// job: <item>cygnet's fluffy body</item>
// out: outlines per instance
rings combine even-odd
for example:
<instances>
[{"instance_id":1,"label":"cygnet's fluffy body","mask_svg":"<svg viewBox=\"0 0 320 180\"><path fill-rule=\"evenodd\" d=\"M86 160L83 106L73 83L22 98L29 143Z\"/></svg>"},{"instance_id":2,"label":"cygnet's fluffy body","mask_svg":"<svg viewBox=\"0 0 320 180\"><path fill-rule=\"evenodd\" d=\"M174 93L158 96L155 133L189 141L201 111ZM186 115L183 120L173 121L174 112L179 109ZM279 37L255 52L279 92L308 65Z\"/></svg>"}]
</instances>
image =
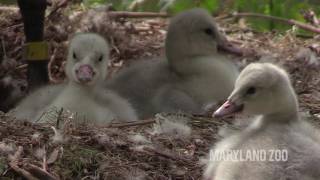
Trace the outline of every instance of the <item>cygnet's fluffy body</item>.
<instances>
[{"instance_id":1,"label":"cygnet's fluffy body","mask_svg":"<svg viewBox=\"0 0 320 180\"><path fill-rule=\"evenodd\" d=\"M218 47L222 47L226 46L224 37L220 34L212 17L205 10L199 9L193 9L179 14L171 20L169 27L165 45L166 51L166 60L154 61L142 61L120 72L115 77L107 86L114 89L131 102L137 111L140 118L147 118L159 112L171 112L182 111L192 113L198 113L202 111L202 108L213 101L217 102L226 98L233 88L234 82L238 74L238 71L234 64L226 57L218 52Z\"/></svg>"},{"instance_id":2,"label":"cygnet's fluffy body","mask_svg":"<svg viewBox=\"0 0 320 180\"><path fill-rule=\"evenodd\" d=\"M10 113L14 116L19 119L25 119L36 122L40 118L41 114L45 113L46 109L50 104L59 94L63 89L65 85L66 84L60 84L58 85L48 85L37 89L28 95L20 102L19 102L17 106L8 113Z\"/></svg>"},{"instance_id":3,"label":"cygnet's fluffy body","mask_svg":"<svg viewBox=\"0 0 320 180\"><path fill-rule=\"evenodd\" d=\"M227 102L218 109L214 114L216 117L229 115L236 112L240 112L251 115L259 115L249 126L241 131L229 136L216 144L212 150L212 153L225 152L231 150L240 150L245 156L248 151L258 150L266 152L267 157L266 161L239 161L226 161L222 160L210 161L204 175L205 179L218 180L300 180L316 180L320 179L320 138L319 131L306 122L300 119L298 113L298 102L288 76L286 72L280 68L271 64L266 63L264 64L252 64L246 67L241 73L235 84L235 88L229 97ZM288 160L273 161L269 161L274 150L287 151Z\"/></svg>"},{"instance_id":4,"label":"cygnet's fluffy body","mask_svg":"<svg viewBox=\"0 0 320 180\"><path fill-rule=\"evenodd\" d=\"M105 40L101 37L95 34L87 33L77 35L71 40L65 70L68 80L65 84L48 86L41 88L30 95L24 100L22 102L15 111L15 115L19 118L37 120L41 117L40 121L47 121L46 116L42 116L43 112L53 108L68 110L76 114L78 119L81 119L99 124L103 124L108 123L112 120L126 120L128 121L137 119L135 112L127 101L111 91L105 90L101 85L107 74L107 64L109 60L109 47Z\"/></svg>"}]
</instances>

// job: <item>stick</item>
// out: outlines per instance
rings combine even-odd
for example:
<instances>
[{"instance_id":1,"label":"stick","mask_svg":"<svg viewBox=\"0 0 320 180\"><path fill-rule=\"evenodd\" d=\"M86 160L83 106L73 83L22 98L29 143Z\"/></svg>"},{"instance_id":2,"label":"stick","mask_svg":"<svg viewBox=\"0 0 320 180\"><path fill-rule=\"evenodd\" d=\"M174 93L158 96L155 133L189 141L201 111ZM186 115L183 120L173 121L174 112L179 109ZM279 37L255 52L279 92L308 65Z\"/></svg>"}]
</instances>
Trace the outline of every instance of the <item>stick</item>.
<instances>
[{"instance_id":1,"label":"stick","mask_svg":"<svg viewBox=\"0 0 320 180\"><path fill-rule=\"evenodd\" d=\"M2 39L1 37L1 42L3 53L3 59L6 59L7 57L5 46L3 37Z\"/></svg>"},{"instance_id":2,"label":"stick","mask_svg":"<svg viewBox=\"0 0 320 180\"><path fill-rule=\"evenodd\" d=\"M57 180L60 178L55 177L49 173L45 170L37 166L31 164L27 164L27 169L33 174L39 175L37 176L42 178L40 179L53 180Z\"/></svg>"},{"instance_id":3,"label":"stick","mask_svg":"<svg viewBox=\"0 0 320 180\"><path fill-rule=\"evenodd\" d=\"M113 17L122 18L153 18L157 17L166 18L171 17L166 13L162 13L146 12L134 12L118 11L112 11L108 12L109 15Z\"/></svg>"},{"instance_id":4,"label":"stick","mask_svg":"<svg viewBox=\"0 0 320 180\"><path fill-rule=\"evenodd\" d=\"M123 123L112 123L108 126L106 127L111 128L116 128L127 127L134 126L143 125L155 123L155 120L142 120L144 121L140 120L142 121L129 122Z\"/></svg>"},{"instance_id":5,"label":"stick","mask_svg":"<svg viewBox=\"0 0 320 180\"><path fill-rule=\"evenodd\" d=\"M19 146L18 149L13 156L9 157L9 166L16 172L28 180L39 180L39 179L35 177L30 173L27 171L19 167L18 166L17 164L18 162L21 157L23 151L23 147L21 146Z\"/></svg>"},{"instance_id":6,"label":"stick","mask_svg":"<svg viewBox=\"0 0 320 180\"><path fill-rule=\"evenodd\" d=\"M1 7L0 5L0 11L19 11L19 8L15 7L7 6L3 6Z\"/></svg>"},{"instance_id":7,"label":"stick","mask_svg":"<svg viewBox=\"0 0 320 180\"><path fill-rule=\"evenodd\" d=\"M23 65L16 66L16 70L25 69L28 67L28 64L21 64Z\"/></svg>"},{"instance_id":8,"label":"stick","mask_svg":"<svg viewBox=\"0 0 320 180\"><path fill-rule=\"evenodd\" d=\"M65 109L61 108L58 113L57 121L56 124L56 128L59 129L60 123L62 120L63 122L62 118L63 110Z\"/></svg>"},{"instance_id":9,"label":"stick","mask_svg":"<svg viewBox=\"0 0 320 180\"><path fill-rule=\"evenodd\" d=\"M254 17L268 19L275 21L279 21L279 22L291 25L294 25L302 29L316 33L320 34L320 28L318 28L314 26L300 22L295 20L272 16L260 14L254 13L236 13L232 15L236 17Z\"/></svg>"},{"instance_id":10,"label":"stick","mask_svg":"<svg viewBox=\"0 0 320 180\"><path fill-rule=\"evenodd\" d=\"M148 147L143 147L143 151L144 149L145 151L153 153L164 157L167 158L177 161L182 161L188 163L193 163L193 161L184 157L178 155L172 154L174 153L165 152L164 150L156 149Z\"/></svg>"},{"instance_id":11,"label":"stick","mask_svg":"<svg viewBox=\"0 0 320 180\"><path fill-rule=\"evenodd\" d=\"M25 170L20 168L15 164L17 163L11 162L10 161L9 165L14 171L18 173L22 176L28 180L40 180L32 175L32 174Z\"/></svg>"}]
</instances>

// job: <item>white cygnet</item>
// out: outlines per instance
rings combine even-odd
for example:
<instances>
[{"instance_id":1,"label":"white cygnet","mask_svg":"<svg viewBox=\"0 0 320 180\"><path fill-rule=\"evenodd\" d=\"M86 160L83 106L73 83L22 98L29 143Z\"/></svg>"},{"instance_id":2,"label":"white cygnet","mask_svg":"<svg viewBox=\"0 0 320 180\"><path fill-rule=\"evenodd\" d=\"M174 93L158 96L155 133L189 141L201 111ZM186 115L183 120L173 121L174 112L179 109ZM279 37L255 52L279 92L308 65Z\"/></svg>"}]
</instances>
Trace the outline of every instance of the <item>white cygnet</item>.
<instances>
[{"instance_id":1,"label":"white cygnet","mask_svg":"<svg viewBox=\"0 0 320 180\"><path fill-rule=\"evenodd\" d=\"M236 113L241 113L257 116L248 127L227 137L216 144L211 151L211 160L206 169L204 175L204 179L219 180L305 180L316 180L320 179L320 136L318 130L299 117L297 98L287 73L282 69L272 64L266 63L254 63L247 66L240 74L235 84L235 88L227 100L214 114L215 117L221 117ZM227 152L240 152L242 159L238 156L234 159L229 161L218 156ZM266 155L266 159L262 158L252 161L250 160L254 152ZM280 156L277 152L281 152Z\"/></svg>"},{"instance_id":2,"label":"white cygnet","mask_svg":"<svg viewBox=\"0 0 320 180\"><path fill-rule=\"evenodd\" d=\"M106 41L100 35L89 33L82 33L74 36L70 43L65 71L68 81L63 84L46 86L32 93L22 101L14 111L14 115L18 118L23 119L29 119L33 121L40 120L39 122L49 121L48 119L43 113L53 108L67 110L77 115L77 119L99 124L104 124L109 123L113 120L120 120L131 121L137 119L136 114L132 107L126 100L115 93L102 87L102 83L105 79L107 75L107 64L109 61L109 47Z\"/></svg>"}]
</instances>

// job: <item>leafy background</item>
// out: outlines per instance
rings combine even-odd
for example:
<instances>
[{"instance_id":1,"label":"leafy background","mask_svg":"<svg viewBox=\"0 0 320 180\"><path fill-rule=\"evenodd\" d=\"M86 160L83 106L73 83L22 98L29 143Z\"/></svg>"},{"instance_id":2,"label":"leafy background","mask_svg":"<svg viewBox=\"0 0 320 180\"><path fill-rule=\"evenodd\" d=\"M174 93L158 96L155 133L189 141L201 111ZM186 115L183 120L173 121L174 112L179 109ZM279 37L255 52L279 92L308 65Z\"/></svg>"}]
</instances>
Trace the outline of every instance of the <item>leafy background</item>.
<instances>
[{"instance_id":1,"label":"leafy background","mask_svg":"<svg viewBox=\"0 0 320 180\"><path fill-rule=\"evenodd\" d=\"M311 9L315 11L316 13L320 13L320 0L84 0L83 2L85 6L93 6L112 3L116 10L144 11L166 11L172 13L176 13L190 8L197 7L202 7L207 9L211 12L216 15L223 12L254 12L269 15L305 21L301 13L302 10ZM260 30L281 29L287 29L290 27L279 23L273 23L272 21L264 20L250 19L250 23L256 28Z\"/></svg>"},{"instance_id":2,"label":"leafy background","mask_svg":"<svg viewBox=\"0 0 320 180\"><path fill-rule=\"evenodd\" d=\"M156 12L165 11L173 14L190 8L197 7L206 8L215 15L223 13L240 12L252 12L298 20L303 22L304 20L301 11L304 10L310 9L314 11L318 14L320 14L320 0L72 0L74 3L79 3L85 7L90 8L99 6L112 4L115 10L136 11L149 11ZM252 26L258 30L264 30L279 29L284 30L289 28L289 26L271 21L251 18L249 21ZM16 2L16 0L0 0L0 4L12 4Z\"/></svg>"}]
</instances>

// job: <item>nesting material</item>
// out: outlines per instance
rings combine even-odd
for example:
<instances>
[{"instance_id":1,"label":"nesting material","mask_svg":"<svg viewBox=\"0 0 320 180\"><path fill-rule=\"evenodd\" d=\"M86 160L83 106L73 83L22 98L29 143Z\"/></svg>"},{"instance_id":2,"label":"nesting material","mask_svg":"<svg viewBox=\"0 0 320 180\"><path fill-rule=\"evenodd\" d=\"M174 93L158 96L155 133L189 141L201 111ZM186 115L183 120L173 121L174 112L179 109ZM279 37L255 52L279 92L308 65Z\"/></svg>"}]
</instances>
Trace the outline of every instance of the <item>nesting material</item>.
<instances>
[{"instance_id":1,"label":"nesting material","mask_svg":"<svg viewBox=\"0 0 320 180\"><path fill-rule=\"evenodd\" d=\"M180 139L189 138L191 133L191 129L187 124L187 117L177 116L169 116L165 117L160 114L156 114L156 122L153 126L153 128L151 132L151 134L165 134L173 138Z\"/></svg>"}]
</instances>

